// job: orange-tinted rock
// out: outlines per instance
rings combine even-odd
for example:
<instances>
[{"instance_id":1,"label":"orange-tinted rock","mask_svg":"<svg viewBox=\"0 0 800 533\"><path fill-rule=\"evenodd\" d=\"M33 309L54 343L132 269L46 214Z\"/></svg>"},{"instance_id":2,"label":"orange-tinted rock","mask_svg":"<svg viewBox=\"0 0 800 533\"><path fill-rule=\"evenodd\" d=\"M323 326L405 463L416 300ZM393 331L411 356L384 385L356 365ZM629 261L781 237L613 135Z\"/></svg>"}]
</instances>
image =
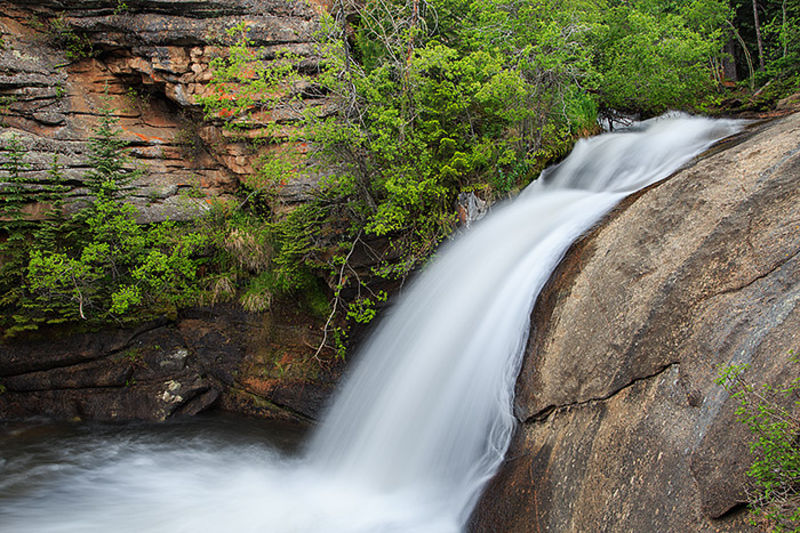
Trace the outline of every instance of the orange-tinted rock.
<instances>
[{"instance_id":1,"label":"orange-tinted rock","mask_svg":"<svg viewBox=\"0 0 800 533\"><path fill-rule=\"evenodd\" d=\"M32 182L43 179L55 153L77 197L86 164L87 142L103 106L110 105L118 117L134 163L146 172L131 200L139 209L141 222L190 219L203 212L207 203L187 196L183 184L194 183L191 197L211 198L235 191L240 178L253 172L259 154L252 150L229 154L242 140L228 135L218 124L201 125L202 111L195 97L206 93L212 74L209 63L225 51L226 30L245 20L249 27L248 36L267 62L280 50L287 49L313 62L310 42L317 23L317 12L307 4L262 0L175 1L146 0L121 9L116 1L77 1L68 3L46 0L11 0L0 16L0 30L7 46L0 50L0 113L7 135L15 134L28 149L29 177ZM56 16L74 32L92 43L93 58L68 58L64 50L54 48L43 24L26 24L34 20L46 21ZM269 114L254 117L245 137L257 137L273 131L265 124L282 122L280 139L294 131L286 124L300 115L280 108ZM307 197L295 190L283 200L291 203ZM312 173L304 172L304 179L317 183ZM200 132L214 129L214 134Z\"/></svg>"}]
</instances>

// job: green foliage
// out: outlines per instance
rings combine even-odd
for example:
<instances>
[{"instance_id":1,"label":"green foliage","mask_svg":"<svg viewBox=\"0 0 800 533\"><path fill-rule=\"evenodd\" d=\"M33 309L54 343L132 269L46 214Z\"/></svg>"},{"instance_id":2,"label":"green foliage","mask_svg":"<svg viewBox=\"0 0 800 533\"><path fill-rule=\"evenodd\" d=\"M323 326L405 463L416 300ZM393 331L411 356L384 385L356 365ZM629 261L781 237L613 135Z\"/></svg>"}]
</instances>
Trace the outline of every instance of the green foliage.
<instances>
[{"instance_id":1,"label":"green foliage","mask_svg":"<svg viewBox=\"0 0 800 533\"><path fill-rule=\"evenodd\" d=\"M722 47L719 21L712 25L711 31L703 31L706 20L695 22L698 28L692 28L695 12L677 14L668 9L638 9L628 4L622 4L610 9L595 37L601 52L598 65L602 73L603 105L619 110L630 111L642 111L649 114L659 113L671 107L690 108L698 104L713 88L712 64L709 60Z\"/></svg>"},{"instance_id":2,"label":"green foliage","mask_svg":"<svg viewBox=\"0 0 800 533\"><path fill-rule=\"evenodd\" d=\"M255 115L261 112L274 110L278 103L288 104L299 99L299 94L293 92L293 86L300 78L296 68L299 59L297 55L289 52L278 52L277 57L270 57L262 50L254 48L251 40L248 36L248 26L245 21L228 30L228 38L234 41L227 49L226 54L211 61L210 67L215 74L210 83L211 90L209 94L197 97L197 102L202 105L206 117L212 120L222 121L227 129L237 131L253 128L255 123L260 127L268 129L260 133L262 137L274 137L280 133L276 122L263 120L257 121Z\"/></svg>"},{"instance_id":3,"label":"green foliage","mask_svg":"<svg viewBox=\"0 0 800 533\"><path fill-rule=\"evenodd\" d=\"M344 112L320 119L310 115L306 132L328 164L337 169L334 183L329 185L346 204L354 232L389 237L396 261L381 271L403 277L424 260L453 229L457 193L525 157L528 149L519 133L531 113L525 105L526 89L524 78L504 65L500 55L482 50L464 52L425 36L423 23L415 22L406 5L398 5L396 11L375 5L365 6L358 32L361 55L365 56L363 68L345 53L335 21L329 20L319 48L328 68L317 81L340 102Z\"/></svg>"},{"instance_id":4,"label":"green foliage","mask_svg":"<svg viewBox=\"0 0 800 533\"><path fill-rule=\"evenodd\" d=\"M116 15L121 15L129 13L130 9L128 5L125 1L121 0L117 0L116 3L113 14Z\"/></svg>"},{"instance_id":5,"label":"green foliage","mask_svg":"<svg viewBox=\"0 0 800 533\"><path fill-rule=\"evenodd\" d=\"M151 104L152 94L143 88L137 89L133 87L128 87L125 92L125 100L130 109L140 114L144 112Z\"/></svg>"},{"instance_id":6,"label":"green foliage","mask_svg":"<svg viewBox=\"0 0 800 533\"><path fill-rule=\"evenodd\" d=\"M62 237L70 232L72 222L65 212L69 187L65 182L62 168L59 163L58 154L54 154L47 176L43 183L39 184L40 191L37 200L50 205L44 215L44 219L38 223L34 232L34 239L39 247L46 249L56 249Z\"/></svg>"},{"instance_id":7,"label":"green foliage","mask_svg":"<svg viewBox=\"0 0 800 533\"><path fill-rule=\"evenodd\" d=\"M96 52L90 39L86 36L76 31L62 14L48 21L47 32L50 43L56 48L64 50L68 60L75 61L95 56Z\"/></svg>"},{"instance_id":8,"label":"green foliage","mask_svg":"<svg viewBox=\"0 0 800 533\"><path fill-rule=\"evenodd\" d=\"M779 2L768 2L767 16L762 31L766 46L765 55L765 67L763 73L759 77L765 83L772 79L782 90L775 95L775 99L800 89L800 5L796 2L785 1Z\"/></svg>"},{"instance_id":9,"label":"green foliage","mask_svg":"<svg viewBox=\"0 0 800 533\"><path fill-rule=\"evenodd\" d=\"M12 94L13 95L0 95L0 117L8 115L11 110L11 105L17 101L18 97ZM4 125L1 121L0 126Z\"/></svg>"},{"instance_id":10,"label":"green foliage","mask_svg":"<svg viewBox=\"0 0 800 533\"><path fill-rule=\"evenodd\" d=\"M64 214L66 187L57 158L53 162L45 180L35 184L26 184L20 170L27 166L21 144L12 138L7 147L3 164L10 185L4 188L3 216L8 219L8 236L2 247L3 266L0 281L5 295L0 304L4 311L2 323L6 335L48 324L70 321L84 321L88 324L137 321L165 313L198 300L199 296L198 269L203 261L200 254L208 244L209 236L202 232L184 231L178 224L167 222L147 226L136 223L137 210L126 199L129 183L141 173L132 167L123 150L124 146L111 109L104 109L89 143L90 169L84 175L84 182L91 196L90 201L69 217ZM25 215L23 207L31 203L45 203L50 206L43 220L32 220Z\"/></svg>"},{"instance_id":11,"label":"green foliage","mask_svg":"<svg viewBox=\"0 0 800 533\"><path fill-rule=\"evenodd\" d=\"M0 206L0 214L12 230L17 226L24 227L28 224L24 221L23 208L27 202L26 197L27 189L25 185L27 180L22 173L31 166L24 160L27 150L16 135L4 136L4 143L2 148L3 158L0 167L5 173Z\"/></svg>"},{"instance_id":12,"label":"green foliage","mask_svg":"<svg viewBox=\"0 0 800 533\"><path fill-rule=\"evenodd\" d=\"M777 387L767 384L757 387L742 378L749 365L729 365L721 370L718 382L740 402L740 406L736 412L741 422L748 426L754 438L749 447L755 458L747 473L752 482L747 494L754 524L762 523L775 532L800 532L800 416L797 411L800 406L800 377L795 378L785 387ZM790 352L790 366L800 366L800 360Z\"/></svg>"},{"instance_id":13,"label":"green foliage","mask_svg":"<svg viewBox=\"0 0 800 533\"><path fill-rule=\"evenodd\" d=\"M353 320L357 323L366 324L372 321L375 317L377 313L376 307L379 303L384 302L388 299L388 294L384 291L380 291L372 297L360 297L349 303L347 313L347 318Z\"/></svg>"},{"instance_id":14,"label":"green foliage","mask_svg":"<svg viewBox=\"0 0 800 533\"><path fill-rule=\"evenodd\" d=\"M254 174L242 180L243 204L251 228L264 227L262 247L271 253L261 270L242 269L241 265L215 281L218 295L231 295L233 285L245 291L240 301L251 310L263 309L279 295L314 291L324 279L333 295L326 335L341 343L349 327L338 319L359 323L371 319L376 301L369 289L369 277L403 279L420 266L455 228L457 197L463 191L478 191L488 199L506 197L528 183L549 162L565 155L577 137L596 132L598 112L610 108L654 113L669 107L695 107L712 87L711 65L721 49L724 0L618 2L611 0L547 0L533 3L520 0L456 0L368 2L341 1L321 20L315 53L321 68L312 78L301 73L299 56L256 48L244 22L228 30L229 47L211 63L214 74L208 94L198 99L207 118L251 141L261 160ZM309 150L318 173L326 176L304 205L288 207L281 205L282 189L307 168ZM302 119L288 125L278 119L301 109L300 88L307 93L326 96L328 105L306 108ZM351 265L352 256L368 239L382 242L380 249L369 249L375 267L368 273ZM219 262L236 264L231 251Z\"/></svg>"},{"instance_id":15,"label":"green foliage","mask_svg":"<svg viewBox=\"0 0 800 533\"><path fill-rule=\"evenodd\" d=\"M3 222L4 235L0 245L0 309L13 304L20 298L22 274L27 260L27 248L32 237L33 223L27 219L25 210L32 200L41 196L40 192L35 185L30 183L27 174L31 164L24 160L28 150L15 134L2 135L3 144L0 150L0 168L3 172L0 178L3 182L0 192L0 218Z\"/></svg>"},{"instance_id":16,"label":"green foliage","mask_svg":"<svg viewBox=\"0 0 800 533\"><path fill-rule=\"evenodd\" d=\"M752 0L731 0L732 13L729 25L738 45L735 50L734 58L740 73L746 73L751 92L758 88L754 97L756 107L770 106L777 100L800 89L800 4L787 0L761 0L757 2L758 10L758 24L756 24Z\"/></svg>"},{"instance_id":17,"label":"green foliage","mask_svg":"<svg viewBox=\"0 0 800 533\"><path fill-rule=\"evenodd\" d=\"M88 142L89 154L88 161L90 169L84 175L84 181L91 195L98 199L118 197L124 193L124 189L133 181L142 175L142 170L130 168L128 159L123 155L122 150L127 144L119 135L118 118L114 116L111 108L106 104L100 111L99 122Z\"/></svg>"}]
</instances>

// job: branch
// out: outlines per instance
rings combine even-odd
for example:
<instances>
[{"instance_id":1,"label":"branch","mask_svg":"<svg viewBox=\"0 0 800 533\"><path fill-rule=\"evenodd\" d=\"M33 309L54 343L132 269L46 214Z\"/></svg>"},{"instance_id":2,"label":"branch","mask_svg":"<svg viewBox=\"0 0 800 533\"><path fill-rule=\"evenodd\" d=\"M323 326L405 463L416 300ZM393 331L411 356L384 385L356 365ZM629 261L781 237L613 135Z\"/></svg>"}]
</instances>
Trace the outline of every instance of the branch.
<instances>
[{"instance_id":1,"label":"branch","mask_svg":"<svg viewBox=\"0 0 800 533\"><path fill-rule=\"evenodd\" d=\"M311 357L321 364L320 354L327 344L328 334L329 328L338 311L338 308L341 300L340 293L344 279L344 273L349 264L349 261L361 236L360 230L352 244L350 250L344 260L339 271L339 274L333 302L333 308L327 319L323 329L323 337L315 352Z\"/></svg>"}]
</instances>

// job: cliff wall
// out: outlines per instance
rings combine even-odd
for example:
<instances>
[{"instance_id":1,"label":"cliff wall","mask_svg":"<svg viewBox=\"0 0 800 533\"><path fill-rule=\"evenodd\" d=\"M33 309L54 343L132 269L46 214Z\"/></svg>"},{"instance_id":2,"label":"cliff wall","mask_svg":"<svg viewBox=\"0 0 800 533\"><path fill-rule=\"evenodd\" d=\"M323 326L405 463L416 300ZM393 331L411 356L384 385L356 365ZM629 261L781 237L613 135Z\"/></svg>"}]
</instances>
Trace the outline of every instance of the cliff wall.
<instances>
[{"instance_id":1,"label":"cliff wall","mask_svg":"<svg viewBox=\"0 0 800 533\"><path fill-rule=\"evenodd\" d=\"M288 50L303 58L303 68L312 69L315 64L310 43L318 24L314 4L282 0L163 1L159 0L76 0L5 1L0 11L0 109L2 142L15 135L27 149L28 173L31 183L48 171L55 153L72 188L71 197L82 198L81 178L87 167L87 142L103 106L113 108L134 164L145 171L135 186L132 198L143 222L187 219L202 213L211 199L233 193L240 178L252 172L258 155L250 145L212 122L204 121L197 97L207 93L212 73L209 63L221 54L231 38L226 31L240 23L248 25L248 36L267 58L279 50ZM315 177L303 175L296 177L280 192L286 202L300 201ZM289 127L300 111L296 106L283 106L261 119L266 123ZM320 105L320 99L306 95L304 105Z\"/></svg>"}]
</instances>

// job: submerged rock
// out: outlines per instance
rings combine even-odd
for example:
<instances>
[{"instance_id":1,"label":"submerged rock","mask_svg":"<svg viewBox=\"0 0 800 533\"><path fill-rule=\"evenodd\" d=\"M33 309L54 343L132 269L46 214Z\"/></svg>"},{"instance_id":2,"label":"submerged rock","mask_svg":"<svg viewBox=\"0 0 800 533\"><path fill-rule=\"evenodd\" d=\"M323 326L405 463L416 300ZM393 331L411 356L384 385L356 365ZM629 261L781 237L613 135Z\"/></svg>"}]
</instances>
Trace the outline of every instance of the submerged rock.
<instances>
[{"instance_id":1,"label":"submerged rock","mask_svg":"<svg viewBox=\"0 0 800 533\"><path fill-rule=\"evenodd\" d=\"M503 466L473 515L472 531L488 532L577 531L749 531L743 512L745 472L750 461L748 430L735 419L736 400L714 382L720 365L749 363L744 379L754 384L786 385L794 376L788 354L800 346L800 154L800 113L759 128L751 139L707 157L669 179L626 200L604 224L572 248L541 295L532 316L532 329L525 361L517 383L516 414L521 423Z\"/></svg>"}]
</instances>

